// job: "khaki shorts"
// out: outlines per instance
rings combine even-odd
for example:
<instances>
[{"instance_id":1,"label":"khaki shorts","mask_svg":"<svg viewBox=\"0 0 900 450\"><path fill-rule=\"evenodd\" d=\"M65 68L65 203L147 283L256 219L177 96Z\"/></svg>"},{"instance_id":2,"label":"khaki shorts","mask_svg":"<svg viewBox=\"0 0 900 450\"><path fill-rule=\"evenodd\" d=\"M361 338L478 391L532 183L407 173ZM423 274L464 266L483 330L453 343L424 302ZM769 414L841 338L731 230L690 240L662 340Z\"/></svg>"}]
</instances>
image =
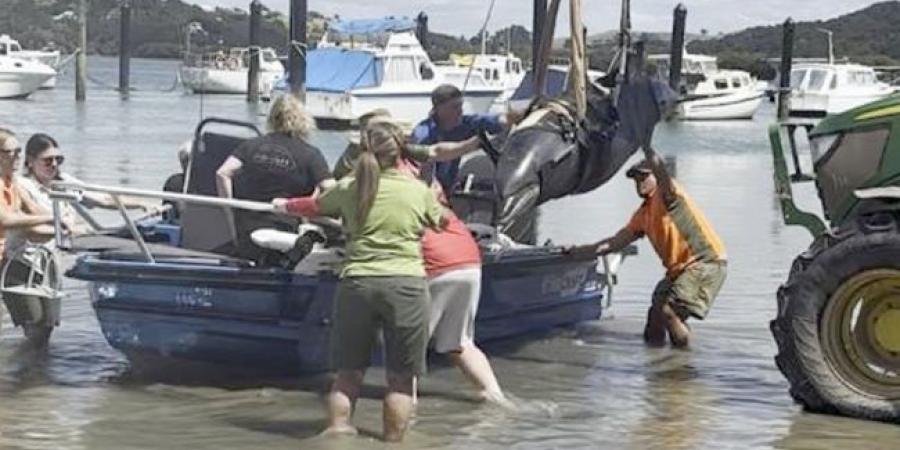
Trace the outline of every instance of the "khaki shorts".
<instances>
[{"instance_id":1,"label":"khaki shorts","mask_svg":"<svg viewBox=\"0 0 900 450\"><path fill-rule=\"evenodd\" d=\"M715 298L718 294L726 278L726 269L727 265L725 261L718 261L714 262L696 262L690 265L677 277L673 280L665 278L658 283L653 294L653 305L659 305L669 303L682 320L690 317L694 317L701 320L705 318Z\"/></svg>"},{"instance_id":2,"label":"khaki shorts","mask_svg":"<svg viewBox=\"0 0 900 450\"><path fill-rule=\"evenodd\" d=\"M331 364L333 370L363 370L370 365L373 350L376 344L379 331L383 331L386 369L390 372L403 375L419 375L425 373L428 336L429 296L425 279L420 277L348 277L339 281L335 298L331 344Z\"/></svg>"},{"instance_id":3,"label":"khaki shorts","mask_svg":"<svg viewBox=\"0 0 900 450\"><path fill-rule=\"evenodd\" d=\"M438 353L444 353L461 350L462 345L473 342L474 334L474 322L479 302L481 286L481 268L476 268L451 270L429 279L428 284L431 300L431 313L429 331L433 344L434 350Z\"/></svg>"}]
</instances>

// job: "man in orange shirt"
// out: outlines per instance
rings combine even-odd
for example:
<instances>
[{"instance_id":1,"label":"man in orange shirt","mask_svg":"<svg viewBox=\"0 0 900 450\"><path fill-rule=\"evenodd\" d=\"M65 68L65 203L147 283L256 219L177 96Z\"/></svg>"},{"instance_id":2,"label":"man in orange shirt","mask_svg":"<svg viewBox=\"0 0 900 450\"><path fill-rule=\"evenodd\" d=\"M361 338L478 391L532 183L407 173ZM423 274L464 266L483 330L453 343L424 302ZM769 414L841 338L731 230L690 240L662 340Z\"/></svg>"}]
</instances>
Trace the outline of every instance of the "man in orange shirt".
<instances>
[{"instance_id":1,"label":"man in orange shirt","mask_svg":"<svg viewBox=\"0 0 900 450\"><path fill-rule=\"evenodd\" d=\"M647 236L668 272L655 288L643 338L650 345L664 345L667 333L674 347L688 347L691 332L685 322L690 316L703 320L726 278L726 257L724 245L705 217L687 194L669 175L663 163L652 148L645 147L645 159L630 168L625 174L635 181L636 189L643 202L626 226L613 236L593 244L574 248L576 252L589 251L602 255L620 251L639 238Z\"/></svg>"}]
</instances>

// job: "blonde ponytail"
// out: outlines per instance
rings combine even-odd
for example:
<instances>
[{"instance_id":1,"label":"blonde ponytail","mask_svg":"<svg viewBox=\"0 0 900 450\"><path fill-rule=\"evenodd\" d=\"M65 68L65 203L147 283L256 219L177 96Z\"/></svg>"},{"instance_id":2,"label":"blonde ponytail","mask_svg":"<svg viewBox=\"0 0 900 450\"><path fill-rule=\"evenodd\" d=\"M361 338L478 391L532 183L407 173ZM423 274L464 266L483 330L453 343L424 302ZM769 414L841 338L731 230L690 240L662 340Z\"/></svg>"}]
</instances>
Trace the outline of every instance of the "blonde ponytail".
<instances>
[{"instance_id":1,"label":"blonde ponytail","mask_svg":"<svg viewBox=\"0 0 900 450\"><path fill-rule=\"evenodd\" d=\"M361 132L360 144L362 151L354 169L355 186L358 200L357 209L357 220L360 225L364 224L375 201L380 183L380 175L382 171L396 166L397 161L405 144L402 129L389 121L379 120L370 122Z\"/></svg>"}]
</instances>

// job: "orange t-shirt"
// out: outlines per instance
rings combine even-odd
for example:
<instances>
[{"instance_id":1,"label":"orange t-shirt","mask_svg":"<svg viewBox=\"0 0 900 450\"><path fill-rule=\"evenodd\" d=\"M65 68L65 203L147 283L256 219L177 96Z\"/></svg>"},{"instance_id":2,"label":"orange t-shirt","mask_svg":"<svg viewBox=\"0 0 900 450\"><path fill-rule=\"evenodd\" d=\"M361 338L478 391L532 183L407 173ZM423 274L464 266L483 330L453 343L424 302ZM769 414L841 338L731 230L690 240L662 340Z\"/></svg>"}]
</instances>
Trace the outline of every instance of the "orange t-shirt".
<instances>
[{"instance_id":1,"label":"orange t-shirt","mask_svg":"<svg viewBox=\"0 0 900 450\"><path fill-rule=\"evenodd\" d=\"M17 212L21 211L21 199L18 188L13 180L0 179L0 190L2 190L2 195L0 195L0 207L11 212ZM0 225L0 255L3 255L5 250L6 234L6 230Z\"/></svg>"},{"instance_id":2,"label":"orange t-shirt","mask_svg":"<svg viewBox=\"0 0 900 450\"><path fill-rule=\"evenodd\" d=\"M672 188L675 199L670 205L666 205L661 190L657 189L643 203L634 214L625 228L637 236L647 236L666 269L668 278L674 279L690 264L697 261L723 261L727 258L724 245L706 218L689 197L673 179Z\"/></svg>"}]
</instances>

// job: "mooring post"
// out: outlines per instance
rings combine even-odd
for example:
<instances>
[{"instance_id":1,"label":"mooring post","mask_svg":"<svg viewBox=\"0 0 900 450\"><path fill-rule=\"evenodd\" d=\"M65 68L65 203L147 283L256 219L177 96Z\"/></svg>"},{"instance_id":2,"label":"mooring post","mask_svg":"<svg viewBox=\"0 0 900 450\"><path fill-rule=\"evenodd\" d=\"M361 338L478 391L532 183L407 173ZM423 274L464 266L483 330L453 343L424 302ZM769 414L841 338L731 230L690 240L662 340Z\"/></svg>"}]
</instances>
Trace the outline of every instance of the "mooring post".
<instances>
[{"instance_id":1,"label":"mooring post","mask_svg":"<svg viewBox=\"0 0 900 450\"><path fill-rule=\"evenodd\" d=\"M427 53L429 49L429 42L428 19L428 15L423 11L417 15L416 20L417 27L416 28L416 36L420 43L422 47Z\"/></svg>"},{"instance_id":2,"label":"mooring post","mask_svg":"<svg viewBox=\"0 0 900 450\"><path fill-rule=\"evenodd\" d=\"M122 0L120 4L120 37L119 60L119 89L120 95L124 98L128 98L130 87L130 47L131 9L130 0Z\"/></svg>"},{"instance_id":3,"label":"mooring post","mask_svg":"<svg viewBox=\"0 0 900 450\"><path fill-rule=\"evenodd\" d=\"M541 37L543 32L545 19L547 14L547 0L533 0L533 23L532 46L532 62L533 76L535 75L533 70L539 67L540 47Z\"/></svg>"},{"instance_id":4,"label":"mooring post","mask_svg":"<svg viewBox=\"0 0 900 450\"><path fill-rule=\"evenodd\" d=\"M683 4L679 3L675 8L673 14L673 29L671 39L669 70L668 78L671 89L680 95L680 84L683 61L687 9Z\"/></svg>"},{"instance_id":5,"label":"mooring post","mask_svg":"<svg viewBox=\"0 0 900 450\"><path fill-rule=\"evenodd\" d=\"M787 118L789 113L790 83L790 78L792 66L792 60L794 33L795 25L790 17L783 23L783 38L780 71L780 75L777 110L777 118L780 120Z\"/></svg>"},{"instance_id":6,"label":"mooring post","mask_svg":"<svg viewBox=\"0 0 900 450\"><path fill-rule=\"evenodd\" d=\"M259 89L260 56L259 37L259 32L262 9L262 3L258 0L253 0L250 4L249 37L249 65L247 93L247 101L253 103L258 103L260 94Z\"/></svg>"},{"instance_id":7,"label":"mooring post","mask_svg":"<svg viewBox=\"0 0 900 450\"><path fill-rule=\"evenodd\" d=\"M306 24L307 16L307 0L291 0L290 7L290 40L289 63L289 71L290 91L305 101L306 62L307 44L307 28Z\"/></svg>"},{"instance_id":8,"label":"mooring post","mask_svg":"<svg viewBox=\"0 0 900 450\"><path fill-rule=\"evenodd\" d=\"M76 68L75 93L76 101L81 102L86 100L86 71L87 35L87 0L80 0L78 11L78 52L76 58Z\"/></svg>"}]
</instances>

